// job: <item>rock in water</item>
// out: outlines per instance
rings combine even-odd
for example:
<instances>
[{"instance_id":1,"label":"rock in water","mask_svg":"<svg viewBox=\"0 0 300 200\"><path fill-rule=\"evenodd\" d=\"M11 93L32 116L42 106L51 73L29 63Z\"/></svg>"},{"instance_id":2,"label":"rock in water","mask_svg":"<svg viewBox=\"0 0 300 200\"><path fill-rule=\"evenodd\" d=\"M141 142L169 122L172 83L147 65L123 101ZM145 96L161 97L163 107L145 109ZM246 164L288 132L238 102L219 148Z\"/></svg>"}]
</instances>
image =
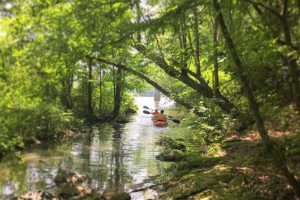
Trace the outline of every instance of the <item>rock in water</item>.
<instances>
[{"instance_id":1,"label":"rock in water","mask_svg":"<svg viewBox=\"0 0 300 200\"><path fill-rule=\"evenodd\" d=\"M124 112L126 113L124 114L133 114L137 112L137 111L132 108L126 108Z\"/></svg>"},{"instance_id":2,"label":"rock in water","mask_svg":"<svg viewBox=\"0 0 300 200\"><path fill-rule=\"evenodd\" d=\"M114 195L111 199L112 200L131 200L131 196L127 193L125 192L121 192L123 193L118 193Z\"/></svg>"},{"instance_id":3,"label":"rock in water","mask_svg":"<svg viewBox=\"0 0 300 200\"><path fill-rule=\"evenodd\" d=\"M56 176L55 175L54 181L57 186L59 186L64 183L67 182L68 175L67 171L60 169L59 169Z\"/></svg>"},{"instance_id":4,"label":"rock in water","mask_svg":"<svg viewBox=\"0 0 300 200\"><path fill-rule=\"evenodd\" d=\"M183 155L182 156L182 151L178 150L170 149L172 150L168 149L166 150L160 154L156 156L156 159L162 161L166 161L173 162L180 161L182 159Z\"/></svg>"},{"instance_id":5,"label":"rock in water","mask_svg":"<svg viewBox=\"0 0 300 200\"><path fill-rule=\"evenodd\" d=\"M66 198L70 198L76 196L85 197L91 194L92 192L89 186L85 183L86 177L86 176L81 174L77 172L72 172L65 170L59 169L56 176L54 180L57 186L60 188L58 193L60 197Z\"/></svg>"},{"instance_id":6,"label":"rock in water","mask_svg":"<svg viewBox=\"0 0 300 200\"><path fill-rule=\"evenodd\" d=\"M67 199L74 196L79 195L79 191L77 189L72 183L68 182L67 183L63 183L60 187L59 192L59 196L60 196Z\"/></svg>"}]
</instances>

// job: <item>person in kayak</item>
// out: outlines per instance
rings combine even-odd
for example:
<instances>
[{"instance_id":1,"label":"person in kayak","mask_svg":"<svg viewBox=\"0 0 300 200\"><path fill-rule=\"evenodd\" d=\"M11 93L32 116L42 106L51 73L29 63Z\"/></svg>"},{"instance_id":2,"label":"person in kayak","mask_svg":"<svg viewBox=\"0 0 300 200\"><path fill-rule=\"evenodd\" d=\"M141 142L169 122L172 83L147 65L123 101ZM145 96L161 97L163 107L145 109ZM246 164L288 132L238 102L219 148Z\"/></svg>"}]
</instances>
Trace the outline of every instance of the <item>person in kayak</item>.
<instances>
[{"instance_id":1,"label":"person in kayak","mask_svg":"<svg viewBox=\"0 0 300 200\"><path fill-rule=\"evenodd\" d=\"M159 113L158 109L156 109L152 112L150 113L154 116L155 116L159 114Z\"/></svg>"},{"instance_id":2,"label":"person in kayak","mask_svg":"<svg viewBox=\"0 0 300 200\"><path fill-rule=\"evenodd\" d=\"M164 110L162 110L159 112L161 113L154 116L154 121L162 121L167 122L168 121L167 117L164 113Z\"/></svg>"}]
</instances>

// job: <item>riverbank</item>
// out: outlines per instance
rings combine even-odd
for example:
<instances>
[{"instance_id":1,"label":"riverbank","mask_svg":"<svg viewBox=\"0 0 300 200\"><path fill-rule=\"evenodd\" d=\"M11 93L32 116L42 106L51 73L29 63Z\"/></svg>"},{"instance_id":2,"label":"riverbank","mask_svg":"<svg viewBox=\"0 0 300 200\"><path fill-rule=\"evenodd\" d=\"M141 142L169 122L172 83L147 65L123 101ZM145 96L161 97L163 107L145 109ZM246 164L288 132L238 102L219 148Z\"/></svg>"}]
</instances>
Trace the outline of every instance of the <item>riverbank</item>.
<instances>
[{"instance_id":1,"label":"riverbank","mask_svg":"<svg viewBox=\"0 0 300 200\"><path fill-rule=\"evenodd\" d=\"M288 183L286 178L273 163L272 159L266 151L258 133L254 130L248 130L248 132L243 134L229 134L224 137L221 142L209 145L211 147L196 146L190 142L188 132L181 134L169 134L168 136L178 144L187 146L187 151L181 152L179 161L174 163L169 167L168 174L157 181L164 186L159 192L159 199L222 199L226 200L245 199L297 199L294 191ZM281 147L286 147L285 152L287 159L287 163L292 172L300 178L300 130L298 124L294 124L290 129L285 130L268 130L271 136ZM170 150L170 146L177 146L169 143L166 148Z\"/></svg>"},{"instance_id":2,"label":"riverbank","mask_svg":"<svg viewBox=\"0 0 300 200\"><path fill-rule=\"evenodd\" d=\"M152 107L154 102L152 97L140 97L135 100L140 109L137 113L130 116L128 123L118 123L119 119L114 123L107 123L97 124L82 130L80 134L75 134L74 138L66 141L52 144L42 143L25 150L19 155L19 159L8 159L0 163L0 199L9 199L13 197L28 194L32 192L35 194L46 194L50 193L54 196L67 195L80 194L79 192L75 192L75 188L80 188L80 184L68 182L57 184L56 178L60 171L70 175L77 174L87 177L84 182L92 192L96 191L96 197L103 196L108 199L113 196L119 194L130 193L131 199L135 200L146 199L155 199L158 195L155 189L151 189L144 191L139 189L154 185L154 177L164 174L164 169L170 164L156 160L155 156L159 154L160 147L154 144L157 138L178 125L171 123L169 127L163 128L154 127L149 115L144 114L142 107L145 105ZM163 106L167 113L176 116L181 110L173 104L165 104ZM72 176L67 176L66 180L73 180ZM42 190L45 193L37 193ZM66 192L65 189L71 189Z\"/></svg>"},{"instance_id":3,"label":"riverbank","mask_svg":"<svg viewBox=\"0 0 300 200\"><path fill-rule=\"evenodd\" d=\"M33 147L39 145L43 143L51 145L51 144L64 142L67 140L71 140L77 137L89 127L94 125L103 123L120 124L128 123L131 115L137 112L136 109L127 107L120 115L116 117L108 116L100 118L100 117L81 118L77 116L70 112L60 113L58 119L54 122L50 120L46 121L45 117L42 118L44 121L39 124L36 124L36 126L30 134L30 136L25 134L23 135L16 136L14 140L13 140L7 144L6 150L0 152L0 161L6 157L13 157L18 156L20 152ZM29 128L32 124L28 124Z\"/></svg>"}]
</instances>

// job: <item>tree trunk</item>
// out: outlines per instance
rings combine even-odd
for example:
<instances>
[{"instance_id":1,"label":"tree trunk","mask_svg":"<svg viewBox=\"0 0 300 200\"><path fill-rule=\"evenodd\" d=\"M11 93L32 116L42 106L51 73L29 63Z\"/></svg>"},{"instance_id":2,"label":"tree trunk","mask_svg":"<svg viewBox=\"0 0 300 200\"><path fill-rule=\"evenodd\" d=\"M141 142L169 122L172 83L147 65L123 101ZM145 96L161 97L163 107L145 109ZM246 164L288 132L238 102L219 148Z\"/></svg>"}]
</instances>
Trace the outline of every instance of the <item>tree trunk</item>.
<instances>
[{"instance_id":1,"label":"tree trunk","mask_svg":"<svg viewBox=\"0 0 300 200\"><path fill-rule=\"evenodd\" d=\"M217 18L226 43L229 49L238 71L241 80L242 86L245 90L248 101L249 101L250 109L254 117L259 134L267 148L272 154L274 160L274 164L279 168L286 177L289 183L292 185L296 192L298 197L300 197L300 184L297 179L289 170L286 163L286 159L284 154L272 141L267 132L265 128L264 122L261 115L260 116L259 107L251 89L249 85L248 79L245 73L244 67L238 54L236 50L232 40L227 29L219 4L217 0L213 0L214 7L217 12Z\"/></svg>"},{"instance_id":2,"label":"tree trunk","mask_svg":"<svg viewBox=\"0 0 300 200\"><path fill-rule=\"evenodd\" d=\"M72 93L71 95L73 84L73 74L70 74L70 75L66 77L67 78L61 81L62 87L61 93L60 95L60 99L63 106L67 109L71 109L73 108Z\"/></svg>"},{"instance_id":3,"label":"tree trunk","mask_svg":"<svg viewBox=\"0 0 300 200\"><path fill-rule=\"evenodd\" d=\"M1 58L2 64L3 65L1 65L4 71L6 67L5 62L5 58L4 51L3 53L0 49L0 53L2 60Z\"/></svg>"},{"instance_id":4,"label":"tree trunk","mask_svg":"<svg viewBox=\"0 0 300 200\"><path fill-rule=\"evenodd\" d=\"M185 21L184 21L182 26L178 26L180 27L179 39L179 43L181 48L184 53L181 57L180 61L181 69L181 73L183 74L187 74L187 68L188 68L186 60L187 56L187 38Z\"/></svg>"},{"instance_id":5,"label":"tree trunk","mask_svg":"<svg viewBox=\"0 0 300 200\"><path fill-rule=\"evenodd\" d=\"M69 109L72 109L73 107L72 90L73 86L73 80L74 82L73 78L74 78L73 74L71 74L68 81L68 93L69 105Z\"/></svg>"},{"instance_id":6,"label":"tree trunk","mask_svg":"<svg viewBox=\"0 0 300 200\"><path fill-rule=\"evenodd\" d=\"M102 72L101 65L100 63L99 70L99 108L98 113L99 111L99 115L101 118L102 106L103 99L102 90Z\"/></svg>"},{"instance_id":7,"label":"tree trunk","mask_svg":"<svg viewBox=\"0 0 300 200\"><path fill-rule=\"evenodd\" d=\"M241 80L242 86L244 88L249 102L250 108L255 118L256 123L260 134L263 140L267 146L268 148L272 148L273 145L270 138L267 133L266 129L265 129L263 120L259 112L258 104L257 103L251 90L248 79L245 74L245 72L241 61L240 58L235 49L235 47L227 29L225 22L218 3L217 0L213 0L214 7L217 12L217 18L226 43L231 53L233 59L235 63Z\"/></svg>"},{"instance_id":8,"label":"tree trunk","mask_svg":"<svg viewBox=\"0 0 300 200\"><path fill-rule=\"evenodd\" d=\"M199 33L199 29L198 24L199 24L197 8L196 6L193 10L194 20L194 24L193 22L194 28L193 26L194 30L195 44L195 60L196 70L196 74L199 76L201 76L201 72L200 59L200 50Z\"/></svg>"},{"instance_id":9,"label":"tree trunk","mask_svg":"<svg viewBox=\"0 0 300 200\"><path fill-rule=\"evenodd\" d=\"M291 79L292 89L293 98L297 108L299 116L300 114L300 93L299 74L298 69L297 62L296 58L292 55L288 57L289 71ZM287 19L288 0L281 0L281 10L280 21L282 25L285 41L286 45L287 45L292 48L293 46L291 37L290 28Z\"/></svg>"},{"instance_id":10,"label":"tree trunk","mask_svg":"<svg viewBox=\"0 0 300 200\"><path fill-rule=\"evenodd\" d=\"M140 0L136 0L135 3L136 11L137 23L140 24L141 22L141 11L140 4ZM137 41L140 42L141 42L142 36L141 38L141 33L139 30L137 33Z\"/></svg>"},{"instance_id":11,"label":"tree trunk","mask_svg":"<svg viewBox=\"0 0 300 200\"><path fill-rule=\"evenodd\" d=\"M213 39L214 57L214 63L213 80L213 89L216 96L216 94L218 95L220 94L219 87L219 82L218 71L219 67L218 62L218 29L218 23L216 18L213 23Z\"/></svg>"},{"instance_id":12,"label":"tree trunk","mask_svg":"<svg viewBox=\"0 0 300 200\"><path fill-rule=\"evenodd\" d=\"M92 98L92 81L93 79L92 74L93 70L92 65L92 59L89 59L88 62L88 75L87 92L87 108L88 114L89 116L87 117L91 117L93 115Z\"/></svg>"},{"instance_id":13,"label":"tree trunk","mask_svg":"<svg viewBox=\"0 0 300 200\"><path fill-rule=\"evenodd\" d=\"M267 10L273 15L277 17L282 27L283 32L284 36L284 42L277 42L281 45L285 45L291 49L296 50L299 54L299 49L293 45L292 41L291 36L290 28L288 22L288 15L287 17L288 11L288 0L280 0L281 11L279 12L261 3L254 2L251 0L246 0L251 3L258 14L262 15L262 12L259 7L265 8ZM284 63L287 59L287 61L289 68L289 72L291 79L292 91L293 101L295 102L298 113L300 116L300 95L299 90L300 92L299 74L297 60L291 55L284 59ZM274 34L273 38L280 38L280 34L277 33L279 32L274 32L274 30L272 30Z\"/></svg>"},{"instance_id":14,"label":"tree trunk","mask_svg":"<svg viewBox=\"0 0 300 200\"><path fill-rule=\"evenodd\" d=\"M116 88L115 86L114 101L113 118L117 117L119 115L120 111L121 104L122 98L121 94L122 92L122 70L121 68L117 68L116 79L116 84L115 82Z\"/></svg>"}]
</instances>

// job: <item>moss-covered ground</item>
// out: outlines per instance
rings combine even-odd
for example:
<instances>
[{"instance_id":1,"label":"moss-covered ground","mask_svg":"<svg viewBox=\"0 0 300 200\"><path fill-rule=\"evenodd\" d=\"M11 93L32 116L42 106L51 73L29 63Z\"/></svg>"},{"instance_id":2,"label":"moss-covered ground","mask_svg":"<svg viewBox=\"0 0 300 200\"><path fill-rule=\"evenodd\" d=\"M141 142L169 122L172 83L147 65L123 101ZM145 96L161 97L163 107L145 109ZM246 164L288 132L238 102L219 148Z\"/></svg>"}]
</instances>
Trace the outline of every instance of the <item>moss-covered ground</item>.
<instances>
[{"instance_id":1,"label":"moss-covered ground","mask_svg":"<svg viewBox=\"0 0 300 200\"><path fill-rule=\"evenodd\" d=\"M213 155L210 149L195 151L195 147L190 148L186 139L173 137L165 137L157 144L164 145L166 149L174 148L176 142L188 146L187 151L182 152L182 159L178 162L174 162L169 169L169 175L161 177L160 181L164 182L164 186L160 190L160 199L227 199L231 200L242 199L248 200L267 199L297 199L292 188L288 183L286 179L272 163L272 159L266 151L256 131L250 131L245 135L229 134L225 138L215 149ZM276 142L285 147L285 153L287 157L288 166L294 174L300 177L300 133L295 130L293 132L289 131L284 132L274 131L270 131L270 134Z\"/></svg>"}]
</instances>

